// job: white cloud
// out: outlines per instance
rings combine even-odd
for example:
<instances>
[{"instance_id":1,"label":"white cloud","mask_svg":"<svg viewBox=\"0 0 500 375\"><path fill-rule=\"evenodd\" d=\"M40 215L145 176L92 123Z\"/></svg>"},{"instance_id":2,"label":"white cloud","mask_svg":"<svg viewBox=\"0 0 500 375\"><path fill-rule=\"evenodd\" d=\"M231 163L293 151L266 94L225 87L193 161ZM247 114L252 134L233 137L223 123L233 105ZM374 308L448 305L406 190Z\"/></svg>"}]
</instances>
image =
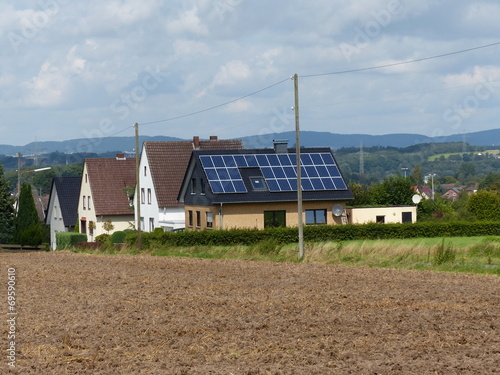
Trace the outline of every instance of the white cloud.
<instances>
[{"instance_id":1,"label":"white cloud","mask_svg":"<svg viewBox=\"0 0 500 375\"><path fill-rule=\"evenodd\" d=\"M234 84L247 79L250 77L251 73L250 69L248 65L242 61L238 60L232 60L221 66L215 77L213 82L213 86L233 85Z\"/></svg>"},{"instance_id":2,"label":"white cloud","mask_svg":"<svg viewBox=\"0 0 500 375\"><path fill-rule=\"evenodd\" d=\"M110 105L117 101L128 108L127 121L156 120L194 112L236 99L285 79L297 72L300 76L342 71L422 58L495 42L500 34L500 24L495 17L500 11L500 4L492 0L423 0L419 1L403 0L314 1L284 0L189 0L178 2L151 0L89 0L85 2L55 1L60 7L47 11L48 1L21 1L0 3L0 52L2 59L0 106L3 118L16 126L19 132L6 135L2 142L21 143L23 134L29 134L34 118L39 119L39 112L44 111L43 119L61 139L81 137L84 129L93 129L103 118L110 117L118 131L122 123ZM449 133L454 131L442 119L442 113L469 94L466 90L458 92L452 88L484 81L500 81L497 46L424 62L370 71L305 78L300 77L301 120L309 130L384 134L403 128L428 135L438 128ZM272 116L276 108L290 108L293 104L293 83L285 82L220 110L203 112L202 116L173 121L167 125L144 129L154 134L168 132L173 136L190 137L194 133L208 136L214 124L228 130L227 136L251 135L272 126L256 119ZM148 67L158 67L167 74L141 103L125 103L133 89L141 86ZM12 32L22 36L24 22L43 16L43 11L50 15L49 19L19 45L17 53L7 38ZM480 108L470 118L478 130L495 126L496 122L487 119ZM347 42L359 50L347 59L339 47ZM496 94L482 103L489 108L500 105ZM400 10L383 19L396 3L400 3ZM372 28L366 40L358 34L367 32L369 24ZM232 131L232 124L250 124ZM79 123L73 130L66 127L69 122ZM381 27L372 26L377 19Z\"/></svg>"},{"instance_id":3,"label":"white cloud","mask_svg":"<svg viewBox=\"0 0 500 375\"><path fill-rule=\"evenodd\" d=\"M206 35L208 31L206 27L202 22L198 15L198 9L195 7L191 9L183 12L182 12L178 18L168 20L166 25L166 29L169 34L177 34L177 35L185 33L197 35L199 36Z\"/></svg>"}]
</instances>

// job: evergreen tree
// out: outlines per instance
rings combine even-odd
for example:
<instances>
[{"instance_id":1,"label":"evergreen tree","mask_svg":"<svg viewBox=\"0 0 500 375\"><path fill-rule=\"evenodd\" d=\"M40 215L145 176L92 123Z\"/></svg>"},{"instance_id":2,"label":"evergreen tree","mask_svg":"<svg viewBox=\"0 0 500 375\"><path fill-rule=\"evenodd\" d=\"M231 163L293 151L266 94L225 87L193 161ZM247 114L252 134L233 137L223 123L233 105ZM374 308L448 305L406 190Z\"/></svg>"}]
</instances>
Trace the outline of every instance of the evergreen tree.
<instances>
[{"instance_id":1,"label":"evergreen tree","mask_svg":"<svg viewBox=\"0 0 500 375\"><path fill-rule=\"evenodd\" d=\"M422 187L424 184L423 176L422 173L422 169L420 165L418 164L416 164L413 169L411 177L413 182L416 186Z\"/></svg>"},{"instance_id":2,"label":"evergreen tree","mask_svg":"<svg viewBox=\"0 0 500 375\"><path fill-rule=\"evenodd\" d=\"M10 193L10 187L8 182L4 176L4 172L2 164L0 164L0 243L6 244L11 242L14 230L14 223L15 213L13 205L13 201L12 197Z\"/></svg>"},{"instance_id":3,"label":"evergreen tree","mask_svg":"<svg viewBox=\"0 0 500 375\"><path fill-rule=\"evenodd\" d=\"M18 204L18 214L15 223L14 242L22 246L27 245L36 246L41 244L43 240L43 236L41 227L41 223L38 216L30 184L23 184L20 192Z\"/></svg>"}]
</instances>

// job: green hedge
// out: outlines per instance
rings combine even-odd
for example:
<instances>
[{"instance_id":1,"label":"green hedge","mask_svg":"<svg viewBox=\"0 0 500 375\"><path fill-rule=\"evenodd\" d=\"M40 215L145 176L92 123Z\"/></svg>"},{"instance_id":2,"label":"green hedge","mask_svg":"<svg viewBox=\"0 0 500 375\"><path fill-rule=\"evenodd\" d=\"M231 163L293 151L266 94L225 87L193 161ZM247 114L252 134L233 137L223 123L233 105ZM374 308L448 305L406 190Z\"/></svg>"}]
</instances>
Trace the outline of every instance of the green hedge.
<instances>
[{"instance_id":1,"label":"green hedge","mask_svg":"<svg viewBox=\"0 0 500 375\"><path fill-rule=\"evenodd\" d=\"M79 233L71 232L61 232L56 234L56 250L62 250L74 247L78 247L77 246L79 242L87 242L87 235Z\"/></svg>"},{"instance_id":2,"label":"green hedge","mask_svg":"<svg viewBox=\"0 0 500 375\"><path fill-rule=\"evenodd\" d=\"M109 239L112 244L114 244L123 243L127 234L126 232L122 231L117 231L113 233L112 234Z\"/></svg>"},{"instance_id":3,"label":"green hedge","mask_svg":"<svg viewBox=\"0 0 500 375\"><path fill-rule=\"evenodd\" d=\"M462 236L466 237L492 235L500 235L500 222L453 222L433 223L424 222L411 224L377 224L373 223L364 225L308 226L304 227L304 241L311 242L340 241L366 239L394 239L428 237L455 237ZM280 244L294 243L298 242L298 228L270 228L265 230L249 229L222 230L171 232L164 232L142 233L142 242L143 248L166 246L217 246L250 245L271 239ZM125 240L128 245L133 246L137 244L137 233L130 233Z\"/></svg>"}]
</instances>

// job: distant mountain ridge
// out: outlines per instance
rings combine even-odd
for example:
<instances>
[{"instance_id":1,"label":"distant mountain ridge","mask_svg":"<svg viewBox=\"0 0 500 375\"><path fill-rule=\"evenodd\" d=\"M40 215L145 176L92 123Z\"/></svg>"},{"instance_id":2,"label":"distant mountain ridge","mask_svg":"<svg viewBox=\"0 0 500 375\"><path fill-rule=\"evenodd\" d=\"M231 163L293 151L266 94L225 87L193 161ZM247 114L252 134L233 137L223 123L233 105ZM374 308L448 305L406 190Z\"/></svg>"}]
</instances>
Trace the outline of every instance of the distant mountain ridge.
<instances>
[{"instance_id":1,"label":"distant mountain ridge","mask_svg":"<svg viewBox=\"0 0 500 375\"><path fill-rule=\"evenodd\" d=\"M378 146L385 147L406 147L417 144L428 143L463 142L473 145L491 147L500 147L500 128L491 130L439 137L431 137L415 134L396 134L378 135L356 134L338 134L327 132L301 131L300 146L311 147L329 147L335 149L347 147L358 147L362 145L368 147ZM33 142L23 146L0 145L0 154L13 156L19 151L24 155L39 153L48 153L58 151L62 153L95 153L99 154L114 151L133 151L135 147L135 137L111 137L99 139L77 139L62 141L53 141ZM246 148L271 148L273 139L288 139L290 147L295 144L295 131L251 136L241 138ZM167 136L140 136L140 144L145 141L175 141L184 139ZM219 139L224 139L224 135L219 135Z\"/></svg>"}]
</instances>

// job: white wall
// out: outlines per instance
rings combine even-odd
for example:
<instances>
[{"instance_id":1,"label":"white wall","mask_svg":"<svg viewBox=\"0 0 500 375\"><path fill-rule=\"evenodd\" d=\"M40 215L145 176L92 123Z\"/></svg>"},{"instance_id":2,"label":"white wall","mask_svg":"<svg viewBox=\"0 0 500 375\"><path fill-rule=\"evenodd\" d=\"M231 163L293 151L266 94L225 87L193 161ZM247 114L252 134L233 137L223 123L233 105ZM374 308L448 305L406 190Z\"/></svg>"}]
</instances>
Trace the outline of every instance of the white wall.
<instances>
[{"instance_id":1,"label":"white wall","mask_svg":"<svg viewBox=\"0 0 500 375\"><path fill-rule=\"evenodd\" d=\"M417 213L416 206L393 206L389 207L380 207L358 208L347 208L346 210L349 220L349 224L358 224L373 223L377 222L377 216L384 216L384 223L402 223L402 216L403 212L411 212L412 218L412 222L415 223L417 219Z\"/></svg>"},{"instance_id":2,"label":"white wall","mask_svg":"<svg viewBox=\"0 0 500 375\"><path fill-rule=\"evenodd\" d=\"M184 207L175 207L173 208L162 208L160 212L159 219L159 227L162 227L166 231L176 229L185 228L185 214Z\"/></svg>"},{"instance_id":3,"label":"white wall","mask_svg":"<svg viewBox=\"0 0 500 375\"><path fill-rule=\"evenodd\" d=\"M147 150L143 146L143 151L141 155L139 170L140 187L144 192L144 203L140 203L140 215L143 219L143 225L142 230L146 232L150 232L150 219L153 219L154 223L154 228L162 228L166 231L185 227L185 218L184 207L159 207L158 201L151 174L147 156ZM137 207L137 200L141 201L141 197L136 194L134 196L134 207ZM135 215L135 224L137 229L139 219L137 216L137 209ZM148 188L151 192L151 201L148 201Z\"/></svg>"},{"instance_id":4,"label":"white wall","mask_svg":"<svg viewBox=\"0 0 500 375\"><path fill-rule=\"evenodd\" d=\"M144 203L141 202L140 207L141 215L144 219L144 224L142 230L148 232L150 231L149 225L150 219L154 219L154 227L159 227L159 213L158 204L150 169L148 162L147 152L144 146L141 155L139 170L140 187L144 192ZM136 197L137 193L134 196L134 207L137 207L137 198L140 200L140 196ZM135 223L137 229L138 227L138 223L137 212L135 212ZM148 189L151 193L151 200L148 200Z\"/></svg>"},{"instance_id":5,"label":"white wall","mask_svg":"<svg viewBox=\"0 0 500 375\"><path fill-rule=\"evenodd\" d=\"M56 233L62 232L66 232L67 228L65 227L60 206L59 200L56 189L53 190L54 193L51 198L48 209L47 214L47 222L50 226L50 246L52 250L56 250Z\"/></svg>"}]
</instances>

